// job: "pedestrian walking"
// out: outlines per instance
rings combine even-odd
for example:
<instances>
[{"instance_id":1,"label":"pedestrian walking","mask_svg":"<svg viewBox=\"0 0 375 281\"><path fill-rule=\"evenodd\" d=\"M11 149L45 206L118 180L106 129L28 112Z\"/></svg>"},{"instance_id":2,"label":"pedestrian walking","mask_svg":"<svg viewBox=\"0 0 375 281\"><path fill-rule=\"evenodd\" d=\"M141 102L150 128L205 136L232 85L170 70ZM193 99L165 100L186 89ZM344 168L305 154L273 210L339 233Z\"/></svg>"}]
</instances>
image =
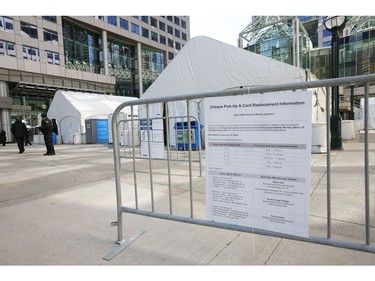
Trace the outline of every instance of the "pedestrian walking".
<instances>
[{"instance_id":1,"label":"pedestrian walking","mask_svg":"<svg viewBox=\"0 0 375 281\"><path fill-rule=\"evenodd\" d=\"M7 138L6 136L6 132L2 129L1 128L0 135L0 145L1 143L3 147L4 145L5 147Z\"/></svg>"},{"instance_id":2,"label":"pedestrian walking","mask_svg":"<svg viewBox=\"0 0 375 281\"><path fill-rule=\"evenodd\" d=\"M19 155L20 154L24 153L25 150L24 145L25 138L27 135L27 129L26 125L22 122L22 117L17 115L16 120L12 125L11 127L11 131L14 136L16 140L19 151Z\"/></svg>"},{"instance_id":3,"label":"pedestrian walking","mask_svg":"<svg viewBox=\"0 0 375 281\"><path fill-rule=\"evenodd\" d=\"M52 121L48 118L46 113L42 113L41 115L42 119L41 126L37 127L42 133L43 133L44 137L45 144L47 151L44 155L46 155L50 156L55 155L55 151L53 143L52 134L53 130L53 126Z\"/></svg>"}]
</instances>

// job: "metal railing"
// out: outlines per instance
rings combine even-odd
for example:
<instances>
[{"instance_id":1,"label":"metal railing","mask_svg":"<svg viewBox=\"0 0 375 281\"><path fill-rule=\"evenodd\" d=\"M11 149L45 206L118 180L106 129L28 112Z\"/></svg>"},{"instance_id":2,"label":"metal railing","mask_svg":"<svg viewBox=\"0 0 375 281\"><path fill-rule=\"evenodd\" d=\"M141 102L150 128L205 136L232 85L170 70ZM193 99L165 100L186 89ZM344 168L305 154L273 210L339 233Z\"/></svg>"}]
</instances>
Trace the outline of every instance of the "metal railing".
<instances>
[{"instance_id":1,"label":"metal railing","mask_svg":"<svg viewBox=\"0 0 375 281\"><path fill-rule=\"evenodd\" d=\"M241 88L237 89L185 95L169 97L159 97L129 101L118 106L114 113L112 121L113 149L117 206L117 243L121 245L116 248L105 257L106 260L110 260L141 235L142 231L136 234L127 240L123 240L123 213L130 213L147 216L200 225L227 229L302 241L351 249L375 253L375 248L370 241L370 193L369 170L369 151L368 136L369 130L368 126L369 114L368 102L369 96L369 84L375 82L375 75L360 76L302 82L265 86L260 86L249 88ZM192 166L191 131L190 122L187 122L189 135L189 149L188 153L189 165L188 170L190 185L190 217L173 215L172 211L165 213L155 212L153 199L152 176L151 174L151 189L152 211L140 210L137 203L134 208L123 206L122 199L120 149L118 135L118 128L116 125L116 119L122 109L130 105L133 112L133 106L140 105L146 105L147 113L147 119L150 119L149 114L149 106L152 104L169 102L174 101L186 101L187 113L187 120L191 119L189 106L191 100L215 97L232 96L287 91L305 90L319 88L326 88L326 108L330 109L330 100L331 94L330 87L352 84L364 85L365 110L364 119L365 128L364 133L364 161L365 225L365 243L359 243L332 239L331 190L331 162L330 139L330 122L326 122L326 132L327 154L326 159L327 191L327 233L326 237L314 236L302 237L254 228L199 219L194 217L193 204L194 206L192 179ZM326 120L330 120L330 110L326 110ZM135 159L133 162L133 169L134 177L136 177ZM168 161L168 177L170 177L170 166ZM167 125L167 138L169 138L169 130ZM172 200L171 191L169 191L170 201ZM169 117L167 109L166 115L167 121ZM153 159L149 158L150 167ZM167 149L169 149L169 143L167 143Z\"/></svg>"}]
</instances>

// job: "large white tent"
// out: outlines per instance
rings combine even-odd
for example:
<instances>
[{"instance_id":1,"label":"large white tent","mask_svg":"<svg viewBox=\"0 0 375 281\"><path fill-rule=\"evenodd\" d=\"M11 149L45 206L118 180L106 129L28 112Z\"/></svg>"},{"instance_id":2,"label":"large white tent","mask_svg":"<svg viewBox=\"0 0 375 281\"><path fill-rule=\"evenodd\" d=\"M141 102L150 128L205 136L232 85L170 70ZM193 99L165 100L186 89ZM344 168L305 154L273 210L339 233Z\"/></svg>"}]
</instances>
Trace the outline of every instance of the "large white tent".
<instances>
[{"instance_id":1,"label":"large white tent","mask_svg":"<svg viewBox=\"0 0 375 281\"><path fill-rule=\"evenodd\" d=\"M370 130L374 130L375 128L375 98L372 97L368 99L368 114L369 112L368 121L368 127ZM363 130L364 128L364 123L365 115L364 117L365 111L365 100L366 99L362 98L360 100L360 112L358 115L360 122L359 130Z\"/></svg>"},{"instance_id":2,"label":"large white tent","mask_svg":"<svg viewBox=\"0 0 375 281\"><path fill-rule=\"evenodd\" d=\"M68 91L63 91L59 90L55 94L47 113L50 119L56 119L59 129L59 136L61 139L62 143L77 143L84 142L82 135L86 133L85 120L92 119L108 119L108 116L113 113L121 103L138 98L98 94L87 93ZM130 111L129 107L124 109L125 114L130 115ZM82 136L79 138L75 138L75 136Z\"/></svg>"},{"instance_id":3,"label":"large white tent","mask_svg":"<svg viewBox=\"0 0 375 281\"><path fill-rule=\"evenodd\" d=\"M200 93L255 86L270 85L316 80L316 77L306 70L235 47L208 37L203 36L199 36L190 40L165 69L152 85L146 91L141 98L161 97L172 96L196 93ZM325 123L325 94L322 89L314 89L312 117L313 123ZM182 101L168 103L169 116L186 116L186 102ZM191 104L191 116L198 117L203 125L204 123L204 116L203 105L204 101L198 100ZM150 117L156 117L163 116L164 104L150 105ZM171 144L174 145L173 124L170 124L171 130ZM142 118L146 117L145 108L140 108L139 113Z\"/></svg>"}]
</instances>

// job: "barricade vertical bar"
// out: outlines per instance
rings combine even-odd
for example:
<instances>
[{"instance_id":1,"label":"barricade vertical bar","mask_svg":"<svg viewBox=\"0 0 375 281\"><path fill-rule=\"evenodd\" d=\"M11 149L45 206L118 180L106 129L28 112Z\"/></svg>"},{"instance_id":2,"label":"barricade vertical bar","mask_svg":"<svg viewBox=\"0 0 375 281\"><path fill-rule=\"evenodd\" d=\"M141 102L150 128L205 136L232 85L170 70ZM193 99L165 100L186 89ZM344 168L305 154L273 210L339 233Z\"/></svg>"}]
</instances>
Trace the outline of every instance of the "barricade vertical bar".
<instances>
[{"instance_id":1,"label":"barricade vertical bar","mask_svg":"<svg viewBox=\"0 0 375 281\"><path fill-rule=\"evenodd\" d=\"M153 185L152 166L151 154L151 150L150 133L150 127L149 108L149 104L147 104L146 107L147 120L148 138L147 136L148 142L148 146L149 170L150 182L151 198L151 202L152 210L154 213L154 202Z\"/></svg>"},{"instance_id":2,"label":"barricade vertical bar","mask_svg":"<svg viewBox=\"0 0 375 281\"><path fill-rule=\"evenodd\" d=\"M166 133L167 143L166 141L167 149L167 160L168 178L168 182L169 202L169 206L171 216L173 214L172 207L172 198L171 183L171 179L170 160L170 130L169 125L170 127L169 118L169 114L168 103L165 103L165 111L166 129Z\"/></svg>"},{"instance_id":3,"label":"barricade vertical bar","mask_svg":"<svg viewBox=\"0 0 375 281\"><path fill-rule=\"evenodd\" d=\"M327 164L326 162L327 168L327 238L331 239L331 232L332 234L331 227L331 163L330 152L331 154L330 147L330 98L331 94L330 89L329 87L326 87L326 136L327 156L326 155Z\"/></svg>"},{"instance_id":4,"label":"barricade vertical bar","mask_svg":"<svg viewBox=\"0 0 375 281\"><path fill-rule=\"evenodd\" d=\"M112 128L114 143L113 147L116 185L117 211L118 243L122 245L103 259L109 260L121 251L144 232L140 232L126 241L123 240L123 221L122 213L125 212L188 223L194 223L200 225L217 227L289 239L339 247L375 253L375 247L370 244L370 195L369 168L370 163L369 138L369 85L375 81L375 74L345 78L341 78L329 79L325 81L317 81L302 82L278 85L262 86L252 88L252 93L266 93L278 91L313 88L318 87L326 87L326 118L327 166L326 170L327 176L327 237L302 237L249 227L245 227L193 218L193 196L194 194L193 189L192 164L195 156L192 150L192 143L197 138L192 138L194 131L192 132L191 119L197 120L190 111L192 105L189 101L201 98L216 97L232 95L241 95L246 94L245 89L236 89L232 91L221 91L206 93L200 93L183 96L155 98L126 102L122 104L115 110L112 122ZM119 133L120 127L116 125L117 119L122 109L126 106L139 105L147 105L148 141L152 202L154 204L153 192L152 165L156 162L151 157L151 149L150 135L153 129L150 118L149 105L157 102L184 101L185 100L187 108L187 116L179 117L183 121L187 120L187 124L181 128L186 129L187 126L188 131L185 135L185 143L189 142L189 167L191 218L187 217L180 217L165 213L159 213L131 208L122 205L120 173L122 169L121 164L121 154L122 150L119 142L120 138ZM340 85L353 84L364 84L365 110L365 146L364 150L365 182L366 244L362 242L358 243L350 241L338 240L332 239L332 221L331 206L333 202L331 195L331 186L335 183L331 173L332 168L331 163L330 132L330 106L331 96L330 87ZM127 171L131 166L122 163ZM127 182L123 182L124 187L127 186ZM167 120L170 118L167 112ZM172 132L165 132L169 134Z\"/></svg>"},{"instance_id":5,"label":"barricade vertical bar","mask_svg":"<svg viewBox=\"0 0 375 281\"><path fill-rule=\"evenodd\" d=\"M190 204L191 218L195 217L194 216L193 213L193 196L192 177L192 166L191 159L192 155L191 154L192 146L191 139L191 135L190 110L190 101L188 98L186 102L187 104L187 111L188 137L188 145L189 149L188 153L189 163L189 177L190 195Z\"/></svg>"},{"instance_id":6,"label":"barricade vertical bar","mask_svg":"<svg viewBox=\"0 0 375 281\"><path fill-rule=\"evenodd\" d=\"M122 209L121 211L122 203L120 173L120 160L119 141L118 136L117 117L119 113L119 108L117 108L114 113L112 120L112 128L113 146L114 160L115 178L116 192L117 214L117 221L118 239L117 243L121 243L122 239L123 232L122 228L123 224L122 219Z\"/></svg>"},{"instance_id":7,"label":"barricade vertical bar","mask_svg":"<svg viewBox=\"0 0 375 281\"><path fill-rule=\"evenodd\" d=\"M137 183L136 170L135 151L135 147L134 128L134 123L133 106L131 106L131 137L132 141L133 157L133 172L134 182L135 200L135 204L137 210L138 208L138 202Z\"/></svg>"},{"instance_id":8,"label":"barricade vertical bar","mask_svg":"<svg viewBox=\"0 0 375 281\"><path fill-rule=\"evenodd\" d=\"M201 125L200 120L197 120L198 126L198 136L199 144L198 142L199 152L199 165L200 177L202 177L202 173L201 156L201 152L202 142L201 129Z\"/></svg>"},{"instance_id":9,"label":"barricade vertical bar","mask_svg":"<svg viewBox=\"0 0 375 281\"><path fill-rule=\"evenodd\" d=\"M369 104L369 82L366 82L365 87L365 112L364 116L365 128L365 162L365 213L366 219L365 217L366 223L366 244L369 245L370 243L370 207L369 180L369 153L368 138L368 134Z\"/></svg>"},{"instance_id":10,"label":"barricade vertical bar","mask_svg":"<svg viewBox=\"0 0 375 281\"><path fill-rule=\"evenodd\" d=\"M179 159L178 144L178 135L177 122L177 118L174 117L174 119L173 117L174 121L175 127L174 125L175 131L175 139L176 153L176 157L177 161Z\"/></svg>"}]
</instances>

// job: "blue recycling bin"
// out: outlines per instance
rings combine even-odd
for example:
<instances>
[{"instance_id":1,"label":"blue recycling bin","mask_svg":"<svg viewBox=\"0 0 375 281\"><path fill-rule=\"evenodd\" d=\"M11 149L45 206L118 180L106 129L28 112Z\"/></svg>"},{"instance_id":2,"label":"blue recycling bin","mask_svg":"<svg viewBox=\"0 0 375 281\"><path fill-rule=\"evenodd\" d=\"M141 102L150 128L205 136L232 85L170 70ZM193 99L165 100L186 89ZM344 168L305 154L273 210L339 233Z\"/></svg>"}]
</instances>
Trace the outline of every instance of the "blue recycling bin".
<instances>
[{"instance_id":1,"label":"blue recycling bin","mask_svg":"<svg viewBox=\"0 0 375 281\"><path fill-rule=\"evenodd\" d=\"M174 128L176 129L177 139L177 146L178 150L187 150L189 149L189 145L188 122L176 122ZM192 121L190 122L191 130L191 148L192 150L196 150L200 148L201 147L202 139L202 131L203 125L198 126L199 122L197 121Z\"/></svg>"}]
</instances>

